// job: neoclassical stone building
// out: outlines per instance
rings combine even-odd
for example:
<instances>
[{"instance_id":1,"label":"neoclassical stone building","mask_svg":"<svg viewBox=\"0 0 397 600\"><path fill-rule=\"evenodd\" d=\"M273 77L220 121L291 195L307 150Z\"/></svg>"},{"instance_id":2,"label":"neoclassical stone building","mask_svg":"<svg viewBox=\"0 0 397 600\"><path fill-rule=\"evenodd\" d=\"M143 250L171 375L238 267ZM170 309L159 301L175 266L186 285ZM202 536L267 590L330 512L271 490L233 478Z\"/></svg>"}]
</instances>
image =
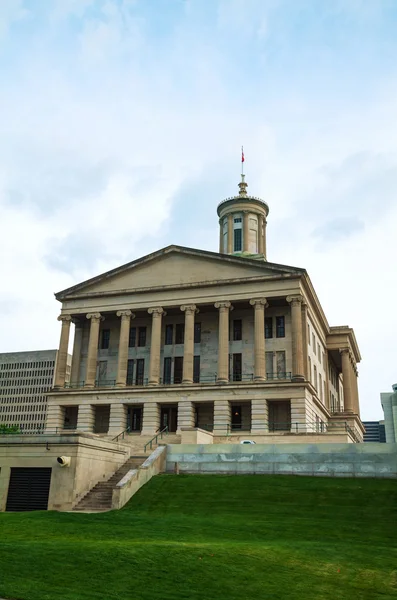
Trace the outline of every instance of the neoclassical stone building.
<instances>
[{"instance_id":1,"label":"neoclassical stone building","mask_svg":"<svg viewBox=\"0 0 397 600\"><path fill-rule=\"evenodd\" d=\"M55 298L62 303L60 346L54 387L48 399L47 431L67 429L114 435L126 430L149 436L166 427L172 432L195 428L206 429L218 437L248 437L262 441L278 438L286 441L311 434L322 434L325 442L329 433L342 432L349 441L362 441L363 427L360 419L357 372L360 355L353 329L346 326L330 327L307 273L304 269L266 262L266 228L269 209L263 200L248 195L243 175L238 194L221 202L218 207L220 230L219 253L176 246L170 246L58 293ZM70 383L65 383L67 351L72 323L75 329Z\"/></svg>"}]
</instances>

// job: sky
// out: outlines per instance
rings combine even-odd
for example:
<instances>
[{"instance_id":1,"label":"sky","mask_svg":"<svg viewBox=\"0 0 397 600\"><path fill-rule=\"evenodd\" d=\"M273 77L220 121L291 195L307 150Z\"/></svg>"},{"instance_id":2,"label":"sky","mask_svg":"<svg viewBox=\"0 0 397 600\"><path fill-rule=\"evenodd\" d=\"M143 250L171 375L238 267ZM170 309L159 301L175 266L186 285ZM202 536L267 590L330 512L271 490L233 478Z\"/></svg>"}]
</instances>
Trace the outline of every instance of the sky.
<instances>
[{"instance_id":1,"label":"sky","mask_svg":"<svg viewBox=\"0 0 397 600\"><path fill-rule=\"evenodd\" d=\"M396 359L397 145L397 3L393 0L127 0L0 0L0 352L58 348L60 306L53 293L170 244L218 251L217 203L236 193L240 170L240 147L244 144L247 191L266 200L270 208L267 231L268 261L307 269L330 324L353 326L360 347L359 384L363 420L383 418L379 395L397 381Z\"/></svg>"}]
</instances>

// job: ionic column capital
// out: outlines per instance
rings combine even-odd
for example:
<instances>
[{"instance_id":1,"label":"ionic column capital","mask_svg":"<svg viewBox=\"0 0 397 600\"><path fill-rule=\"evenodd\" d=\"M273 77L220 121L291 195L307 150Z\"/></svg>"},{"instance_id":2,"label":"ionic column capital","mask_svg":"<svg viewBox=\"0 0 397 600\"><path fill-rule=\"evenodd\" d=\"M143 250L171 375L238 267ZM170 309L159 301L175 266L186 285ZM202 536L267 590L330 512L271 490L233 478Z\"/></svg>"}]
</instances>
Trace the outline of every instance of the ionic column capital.
<instances>
[{"instance_id":1,"label":"ionic column capital","mask_svg":"<svg viewBox=\"0 0 397 600\"><path fill-rule=\"evenodd\" d=\"M189 305L182 305L180 308L181 311L186 313L187 314L197 314L199 313L199 309L193 304Z\"/></svg>"},{"instance_id":2,"label":"ionic column capital","mask_svg":"<svg viewBox=\"0 0 397 600\"><path fill-rule=\"evenodd\" d=\"M221 302L216 302L214 306L222 312L228 309L231 310L233 310L233 306L232 306L230 301L219 301Z\"/></svg>"},{"instance_id":3,"label":"ionic column capital","mask_svg":"<svg viewBox=\"0 0 397 600\"><path fill-rule=\"evenodd\" d=\"M135 314L130 310L122 310L116 312L116 316L119 317L123 318L127 317L133 319L135 318Z\"/></svg>"},{"instance_id":4,"label":"ionic column capital","mask_svg":"<svg viewBox=\"0 0 397 600\"><path fill-rule=\"evenodd\" d=\"M162 307L153 307L148 309L148 313L152 315L154 319L155 318L159 318L162 316L166 316L166 313Z\"/></svg>"},{"instance_id":5,"label":"ionic column capital","mask_svg":"<svg viewBox=\"0 0 397 600\"><path fill-rule=\"evenodd\" d=\"M92 321L103 321L105 318L100 314L102 313L88 313L86 316L86 318L91 320Z\"/></svg>"},{"instance_id":6,"label":"ionic column capital","mask_svg":"<svg viewBox=\"0 0 397 600\"><path fill-rule=\"evenodd\" d=\"M297 295L293 295L289 296L286 297L287 302L293 305L296 304L302 304L304 303L304 299L302 295L298 294Z\"/></svg>"},{"instance_id":7,"label":"ionic column capital","mask_svg":"<svg viewBox=\"0 0 397 600\"><path fill-rule=\"evenodd\" d=\"M266 298L260 298L258 299L252 299L250 300L250 304L256 308L254 309L261 309L263 305L263 308L267 308L269 305Z\"/></svg>"},{"instance_id":8,"label":"ionic column capital","mask_svg":"<svg viewBox=\"0 0 397 600\"><path fill-rule=\"evenodd\" d=\"M58 316L57 320L62 322L62 324L65 323L73 321L71 315L62 315L62 314Z\"/></svg>"}]
</instances>

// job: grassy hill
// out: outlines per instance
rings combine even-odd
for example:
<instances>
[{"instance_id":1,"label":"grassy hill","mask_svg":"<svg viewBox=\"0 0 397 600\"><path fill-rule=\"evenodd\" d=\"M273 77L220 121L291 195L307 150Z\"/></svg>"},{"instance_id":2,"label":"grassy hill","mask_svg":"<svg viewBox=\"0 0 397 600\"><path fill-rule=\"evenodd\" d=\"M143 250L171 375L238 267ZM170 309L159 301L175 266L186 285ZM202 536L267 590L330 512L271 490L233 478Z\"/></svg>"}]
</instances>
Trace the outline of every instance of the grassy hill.
<instances>
[{"instance_id":1,"label":"grassy hill","mask_svg":"<svg viewBox=\"0 0 397 600\"><path fill-rule=\"evenodd\" d=\"M161 475L150 481L123 510L100 514L81 514L49 512L0 514L0 596L26 600L183 600L244 600L253 599L330 600L397 599L397 481L366 479L330 479L284 476L191 476Z\"/></svg>"}]
</instances>

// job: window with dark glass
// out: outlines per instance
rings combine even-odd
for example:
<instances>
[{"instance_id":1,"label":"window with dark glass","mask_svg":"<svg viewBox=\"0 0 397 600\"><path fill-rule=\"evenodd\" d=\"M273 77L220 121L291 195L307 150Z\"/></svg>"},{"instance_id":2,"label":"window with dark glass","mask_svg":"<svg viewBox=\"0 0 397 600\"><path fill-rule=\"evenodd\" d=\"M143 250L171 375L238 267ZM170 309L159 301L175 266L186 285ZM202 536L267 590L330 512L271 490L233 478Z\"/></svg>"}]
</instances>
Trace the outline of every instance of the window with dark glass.
<instances>
[{"instance_id":1,"label":"window with dark glass","mask_svg":"<svg viewBox=\"0 0 397 600\"><path fill-rule=\"evenodd\" d=\"M132 385L133 383L133 375L134 365L134 361L133 359L129 359L127 365L127 385Z\"/></svg>"},{"instance_id":2,"label":"window with dark glass","mask_svg":"<svg viewBox=\"0 0 397 600\"><path fill-rule=\"evenodd\" d=\"M103 329L101 333L101 343L100 348L103 349L107 349L109 348L110 336L110 329Z\"/></svg>"},{"instance_id":3,"label":"window with dark glass","mask_svg":"<svg viewBox=\"0 0 397 600\"><path fill-rule=\"evenodd\" d=\"M171 384L171 373L172 361L171 357L165 357L164 359L163 374L163 383L166 384Z\"/></svg>"},{"instance_id":4,"label":"window with dark glass","mask_svg":"<svg viewBox=\"0 0 397 600\"><path fill-rule=\"evenodd\" d=\"M240 319L238 320L234 320L233 323L233 341L237 341L242 340L242 320Z\"/></svg>"},{"instance_id":5,"label":"window with dark glass","mask_svg":"<svg viewBox=\"0 0 397 600\"><path fill-rule=\"evenodd\" d=\"M183 371L183 357L175 357L174 362L174 384L178 384L182 383Z\"/></svg>"},{"instance_id":6,"label":"window with dark glass","mask_svg":"<svg viewBox=\"0 0 397 600\"><path fill-rule=\"evenodd\" d=\"M136 385L143 385L144 381L144 359L138 359L136 362Z\"/></svg>"},{"instance_id":7,"label":"window with dark glass","mask_svg":"<svg viewBox=\"0 0 397 600\"><path fill-rule=\"evenodd\" d=\"M278 316L280 317L276 317L276 337L278 338L285 337L285 317L283 316Z\"/></svg>"},{"instance_id":8,"label":"window with dark glass","mask_svg":"<svg viewBox=\"0 0 397 600\"><path fill-rule=\"evenodd\" d=\"M234 252L240 252L242 249L242 229L235 229L234 232Z\"/></svg>"},{"instance_id":9,"label":"window with dark glass","mask_svg":"<svg viewBox=\"0 0 397 600\"><path fill-rule=\"evenodd\" d=\"M176 324L175 331L175 344L183 344L184 342L184 324L182 323L180 324Z\"/></svg>"},{"instance_id":10,"label":"window with dark glass","mask_svg":"<svg viewBox=\"0 0 397 600\"><path fill-rule=\"evenodd\" d=\"M265 337L266 339L273 338L273 319L272 317L268 317L266 318L265 319Z\"/></svg>"},{"instance_id":11,"label":"window with dark glass","mask_svg":"<svg viewBox=\"0 0 397 600\"><path fill-rule=\"evenodd\" d=\"M146 346L146 327L139 327L138 330L138 345L139 347L143 347Z\"/></svg>"},{"instance_id":12,"label":"window with dark glass","mask_svg":"<svg viewBox=\"0 0 397 600\"><path fill-rule=\"evenodd\" d=\"M242 379L242 354L240 353L236 353L234 354L233 355L233 381L241 381Z\"/></svg>"},{"instance_id":13,"label":"window with dark glass","mask_svg":"<svg viewBox=\"0 0 397 600\"><path fill-rule=\"evenodd\" d=\"M136 327L131 327L129 333L129 347L130 347L134 348L136 345Z\"/></svg>"},{"instance_id":14,"label":"window with dark glass","mask_svg":"<svg viewBox=\"0 0 397 600\"><path fill-rule=\"evenodd\" d=\"M193 382L195 383L199 383L200 381L200 355L195 355L193 361Z\"/></svg>"},{"instance_id":15,"label":"window with dark glass","mask_svg":"<svg viewBox=\"0 0 397 600\"><path fill-rule=\"evenodd\" d=\"M165 345L172 345L173 341L173 326L172 324L168 324L165 328Z\"/></svg>"},{"instance_id":16,"label":"window with dark glass","mask_svg":"<svg viewBox=\"0 0 397 600\"><path fill-rule=\"evenodd\" d=\"M196 322L194 326L194 343L201 343L201 324L200 322Z\"/></svg>"}]
</instances>

